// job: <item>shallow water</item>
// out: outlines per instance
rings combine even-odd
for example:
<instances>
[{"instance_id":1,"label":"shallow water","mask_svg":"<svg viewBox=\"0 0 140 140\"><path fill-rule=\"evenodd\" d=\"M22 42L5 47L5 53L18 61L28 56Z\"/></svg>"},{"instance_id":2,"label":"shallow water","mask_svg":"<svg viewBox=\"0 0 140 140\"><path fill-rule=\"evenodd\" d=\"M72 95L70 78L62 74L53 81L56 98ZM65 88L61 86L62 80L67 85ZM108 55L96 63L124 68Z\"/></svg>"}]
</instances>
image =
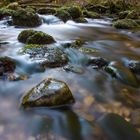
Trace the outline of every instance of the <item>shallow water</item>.
<instances>
[{"instance_id":1,"label":"shallow water","mask_svg":"<svg viewBox=\"0 0 140 140\"><path fill-rule=\"evenodd\" d=\"M0 45L0 56L9 56L15 59L17 63L16 73L21 74L25 74L29 76L29 79L22 81L14 81L0 80L0 139L3 140L45 140L92 140L104 140L105 138L96 121L99 117L108 112L113 112L119 114L129 121L130 121L130 113L134 108L130 105L127 104L121 95L125 92L136 94L138 98L140 93L140 88L134 88L112 77L103 71L94 69L85 65L87 60L88 55L71 48L65 50L69 57L70 63L81 68L84 72L81 74L67 72L62 68L47 68L45 72L41 72L36 68L36 64L29 60L28 56L23 56L18 53L20 49L25 45L18 42L17 39L18 34L26 28L16 28L12 26L8 26L3 23L6 21L0 21L0 42L7 42ZM116 61L121 63L131 59L136 60L140 60L140 43L139 38L136 33L129 31L116 30L110 26L111 22L111 19L95 20L89 19L87 24L79 24L69 21L65 24L56 19L55 21L52 16L48 17L44 17L47 21L49 18L53 19L53 24L46 22L39 27L33 29L47 33L53 36L57 42L54 45L61 48L63 43L73 41L78 38L86 40L84 47L96 48L98 51L89 55L93 56L100 56L110 61ZM29 90L44 79L50 77L65 81L70 88L76 100L76 102L70 110L51 110L47 108L31 109L27 111L20 109L20 101L22 96Z\"/></svg>"}]
</instances>

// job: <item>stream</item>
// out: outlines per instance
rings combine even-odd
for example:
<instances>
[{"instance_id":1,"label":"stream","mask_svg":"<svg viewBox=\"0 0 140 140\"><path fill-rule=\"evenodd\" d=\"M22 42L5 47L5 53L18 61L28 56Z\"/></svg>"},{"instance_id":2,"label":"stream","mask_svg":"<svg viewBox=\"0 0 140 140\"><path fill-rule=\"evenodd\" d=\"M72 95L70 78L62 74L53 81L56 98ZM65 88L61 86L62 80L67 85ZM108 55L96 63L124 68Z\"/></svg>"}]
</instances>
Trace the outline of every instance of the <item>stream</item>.
<instances>
[{"instance_id":1,"label":"stream","mask_svg":"<svg viewBox=\"0 0 140 140\"><path fill-rule=\"evenodd\" d=\"M119 80L112 78L109 74L102 70L94 69L91 67L85 65L87 60L87 56L88 55L73 48L67 48L65 51L68 55L71 64L79 68L82 73L77 73L66 71L61 67L57 68L48 68L43 72L37 69L35 64L25 55L20 55L19 51L25 45L17 41L17 37L20 32L26 29L33 29L38 31L42 31L54 37L57 42L52 45L62 48L62 44L79 39L85 40L84 47L90 48L97 50L89 55L96 57L101 57L111 62L115 61L121 63L131 60L136 60L140 61L140 35L138 31L126 30L117 30L111 26L110 27L112 19L107 18L101 19L87 19L89 22L84 24L71 21L64 23L55 17L50 15L46 16L41 16L44 22L41 26L34 28L18 28L5 24L9 19L4 19L0 21L0 56L8 56L16 60L17 64L15 72L30 77L26 80L16 81L0 80L0 140L78 140L107 140L106 137L97 122L98 118L99 118L106 113L114 112L124 117L127 121L131 121L130 115L136 108L128 104L127 100L124 95L128 93L134 94L134 100L140 97L140 87L136 88ZM65 109L61 110L57 109L39 108L30 109L26 111L21 109L20 108L21 97L27 93L30 89L38 84L44 79L49 77L61 80L66 82L72 92L76 102L70 110ZM140 79L139 75L136 76ZM140 127L136 128L140 130Z\"/></svg>"}]
</instances>

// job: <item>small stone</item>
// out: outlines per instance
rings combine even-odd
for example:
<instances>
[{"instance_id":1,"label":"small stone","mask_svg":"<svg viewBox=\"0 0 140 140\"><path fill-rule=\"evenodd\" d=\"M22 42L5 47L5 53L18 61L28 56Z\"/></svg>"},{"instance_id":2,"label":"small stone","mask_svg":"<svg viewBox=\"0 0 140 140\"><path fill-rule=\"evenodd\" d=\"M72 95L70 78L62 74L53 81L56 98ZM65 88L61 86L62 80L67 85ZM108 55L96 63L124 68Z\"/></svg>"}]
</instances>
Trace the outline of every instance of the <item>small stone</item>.
<instances>
[{"instance_id":1,"label":"small stone","mask_svg":"<svg viewBox=\"0 0 140 140\"><path fill-rule=\"evenodd\" d=\"M91 106L95 101L96 100L92 97L94 96L87 96L86 98L85 96L84 103L86 106Z\"/></svg>"}]
</instances>

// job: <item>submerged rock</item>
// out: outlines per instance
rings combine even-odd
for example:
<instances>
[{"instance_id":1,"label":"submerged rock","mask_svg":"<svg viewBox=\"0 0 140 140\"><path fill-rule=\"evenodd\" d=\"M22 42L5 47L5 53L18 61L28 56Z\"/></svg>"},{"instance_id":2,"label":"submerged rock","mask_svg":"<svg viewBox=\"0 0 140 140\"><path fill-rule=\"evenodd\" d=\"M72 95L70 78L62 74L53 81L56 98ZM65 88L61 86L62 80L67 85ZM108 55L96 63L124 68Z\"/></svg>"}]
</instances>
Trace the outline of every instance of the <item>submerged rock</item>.
<instances>
[{"instance_id":1,"label":"submerged rock","mask_svg":"<svg viewBox=\"0 0 140 140\"><path fill-rule=\"evenodd\" d=\"M0 76L4 76L2 75L9 73L13 73L16 67L15 61L12 59L8 57L0 57Z\"/></svg>"},{"instance_id":2,"label":"submerged rock","mask_svg":"<svg viewBox=\"0 0 140 140\"><path fill-rule=\"evenodd\" d=\"M135 129L133 125L126 121L120 116L116 114L111 113L109 114L108 114L104 116L100 119L98 121L99 124L102 129L106 135L109 139L110 140L140 140L140 133Z\"/></svg>"},{"instance_id":3,"label":"submerged rock","mask_svg":"<svg viewBox=\"0 0 140 140\"><path fill-rule=\"evenodd\" d=\"M139 26L134 20L130 19L122 19L115 21L113 24L113 25L115 28L124 29L130 29L135 28Z\"/></svg>"},{"instance_id":4,"label":"submerged rock","mask_svg":"<svg viewBox=\"0 0 140 140\"><path fill-rule=\"evenodd\" d=\"M66 63L67 65L68 59L68 58L66 54L61 50L58 48L52 48L51 46L51 48L44 45L41 45L32 44L28 45L24 46L24 47L21 51L21 53L25 54L29 54L30 59L33 61L39 62L41 66L46 67L60 67L65 65Z\"/></svg>"},{"instance_id":5,"label":"submerged rock","mask_svg":"<svg viewBox=\"0 0 140 140\"><path fill-rule=\"evenodd\" d=\"M17 26L31 27L35 27L41 25L42 23L41 19L40 18L37 14L34 13L29 11L29 12L23 9L20 9L15 12L14 13L12 16L13 24Z\"/></svg>"},{"instance_id":6,"label":"submerged rock","mask_svg":"<svg viewBox=\"0 0 140 140\"><path fill-rule=\"evenodd\" d=\"M33 107L54 107L65 106L73 104L75 101L75 100L69 88L66 83L63 82L58 80L49 78L49 79L44 80L35 87L33 88L23 97L22 102L22 106L26 107L24 108Z\"/></svg>"},{"instance_id":7,"label":"submerged rock","mask_svg":"<svg viewBox=\"0 0 140 140\"><path fill-rule=\"evenodd\" d=\"M132 60L128 62L128 68L131 70L133 70L131 71L137 74L140 74L140 61Z\"/></svg>"},{"instance_id":8,"label":"submerged rock","mask_svg":"<svg viewBox=\"0 0 140 140\"><path fill-rule=\"evenodd\" d=\"M68 72L70 71L71 72L79 74L83 74L84 72L83 68L82 67L70 64L65 66L64 65L63 69Z\"/></svg>"},{"instance_id":9,"label":"submerged rock","mask_svg":"<svg viewBox=\"0 0 140 140\"><path fill-rule=\"evenodd\" d=\"M43 15L48 14L54 15L56 13L56 9L52 8L39 8L37 11L38 13Z\"/></svg>"},{"instance_id":10,"label":"submerged rock","mask_svg":"<svg viewBox=\"0 0 140 140\"><path fill-rule=\"evenodd\" d=\"M73 48L78 49L82 47L85 43L85 41L81 39L76 39L75 41L66 43L64 44L63 45L64 48Z\"/></svg>"},{"instance_id":11,"label":"submerged rock","mask_svg":"<svg viewBox=\"0 0 140 140\"><path fill-rule=\"evenodd\" d=\"M116 62L114 62L110 63L106 68L105 66L105 71L109 73L112 77L115 77L124 83L134 87L139 87L139 82L137 78L130 70L120 63Z\"/></svg>"},{"instance_id":12,"label":"submerged rock","mask_svg":"<svg viewBox=\"0 0 140 140\"><path fill-rule=\"evenodd\" d=\"M29 30L25 30L21 32L18 36L18 40L23 43L32 44L50 44L55 42L55 41L52 36L49 35L40 31Z\"/></svg>"},{"instance_id":13,"label":"submerged rock","mask_svg":"<svg viewBox=\"0 0 140 140\"><path fill-rule=\"evenodd\" d=\"M88 61L88 65L90 65L95 69L96 69L99 68L97 69L104 67L108 65L108 62L104 59L100 57L90 57Z\"/></svg>"}]
</instances>

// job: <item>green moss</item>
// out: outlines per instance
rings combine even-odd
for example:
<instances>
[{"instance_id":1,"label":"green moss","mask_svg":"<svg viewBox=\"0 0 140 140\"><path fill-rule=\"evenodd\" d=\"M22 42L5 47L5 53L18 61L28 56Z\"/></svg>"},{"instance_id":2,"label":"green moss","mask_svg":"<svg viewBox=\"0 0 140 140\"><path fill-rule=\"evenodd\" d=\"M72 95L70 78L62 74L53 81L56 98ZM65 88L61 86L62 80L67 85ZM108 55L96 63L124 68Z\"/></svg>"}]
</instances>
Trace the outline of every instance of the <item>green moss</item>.
<instances>
[{"instance_id":1,"label":"green moss","mask_svg":"<svg viewBox=\"0 0 140 140\"><path fill-rule=\"evenodd\" d=\"M82 47L78 50L85 53L94 53L98 51L98 50L93 48L87 47Z\"/></svg>"},{"instance_id":2,"label":"green moss","mask_svg":"<svg viewBox=\"0 0 140 140\"><path fill-rule=\"evenodd\" d=\"M58 9L55 15L65 22L66 22L66 21L71 19L71 17L69 13L63 9L59 8L61 9Z\"/></svg>"},{"instance_id":3,"label":"green moss","mask_svg":"<svg viewBox=\"0 0 140 140\"><path fill-rule=\"evenodd\" d=\"M83 14L84 16L88 18L94 18L92 19L99 18L100 18L100 14L96 13L98 12L93 12L85 10L84 9Z\"/></svg>"},{"instance_id":4,"label":"green moss","mask_svg":"<svg viewBox=\"0 0 140 140\"><path fill-rule=\"evenodd\" d=\"M11 16L14 12L14 10L9 9L5 8L1 8L0 11L0 19L1 19L7 16Z\"/></svg>"},{"instance_id":5,"label":"green moss","mask_svg":"<svg viewBox=\"0 0 140 140\"><path fill-rule=\"evenodd\" d=\"M28 38L37 32L38 31L30 30L25 30L21 32L18 36L18 41L24 43L26 43Z\"/></svg>"},{"instance_id":6,"label":"green moss","mask_svg":"<svg viewBox=\"0 0 140 140\"><path fill-rule=\"evenodd\" d=\"M73 6L73 7L68 8L68 12L73 19L76 19L82 16L82 12L81 8L77 6Z\"/></svg>"},{"instance_id":7,"label":"green moss","mask_svg":"<svg viewBox=\"0 0 140 140\"><path fill-rule=\"evenodd\" d=\"M122 20L118 20L113 23L113 25L115 28L124 29L130 29L135 28L139 26L134 20L130 19L120 19Z\"/></svg>"},{"instance_id":8,"label":"green moss","mask_svg":"<svg viewBox=\"0 0 140 140\"><path fill-rule=\"evenodd\" d=\"M37 12L40 14L56 14L56 9L54 8L40 8L40 10L39 8Z\"/></svg>"},{"instance_id":9,"label":"green moss","mask_svg":"<svg viewBox=\"0 0 140 140\"><path fill-rule=\"evenodd\" d=\"M54 42L55 42L55 41L52 36L49 35L40 31L29 30L25 30L21 32L18 36L18 40L21 42L27 44L25 43L30 44L50 44Z\"/></svg>"},{"instance_id":10,"label":"green moss","mask_svg":"<svg viewBox=\"0 0 140 140\"><path fill-rule=\"evenodd\" d=\"M135 10L131 10L133 11L130 11L126 17L126 18L131 19L138 19L139 17L139 12Z\"/></svg>"},{"instance_id":11,"label":"green moss","mask_svg":"<svg viewBox=\"0 0 140 140\"><path fill-rule=\"evenodd\" d=\"M36 14L30 11L26 11L25 9L18 9L12 16L13 24L19 26L31 27L35 27L41 25L42 22L41 21L40 17Z\"/></svg>"},{"instance_id":12,"label":"green moss","mask_svg":"<svg viewBox=\"0 0 140 140\"><path fill-rule=\"evenodd\" d=\"M25 45L20 51L20 54L28 53L26 52L29 50L40 48L43 48L44 46L43 45L35 44L29 44Z\"/></svg>"},{"instance_id":13,"label":"green moss","mask_svg":"<svg viewBox=\"0 0 140 140\"><path fill-rule=\"evenodd\" d=\"M27 40L27 44L50 44L55 42L55 41L52 36L49 35L40 31L41 32L37 32L31 36L29 36L29 38Z\"/></svg>"}]
</instances>

